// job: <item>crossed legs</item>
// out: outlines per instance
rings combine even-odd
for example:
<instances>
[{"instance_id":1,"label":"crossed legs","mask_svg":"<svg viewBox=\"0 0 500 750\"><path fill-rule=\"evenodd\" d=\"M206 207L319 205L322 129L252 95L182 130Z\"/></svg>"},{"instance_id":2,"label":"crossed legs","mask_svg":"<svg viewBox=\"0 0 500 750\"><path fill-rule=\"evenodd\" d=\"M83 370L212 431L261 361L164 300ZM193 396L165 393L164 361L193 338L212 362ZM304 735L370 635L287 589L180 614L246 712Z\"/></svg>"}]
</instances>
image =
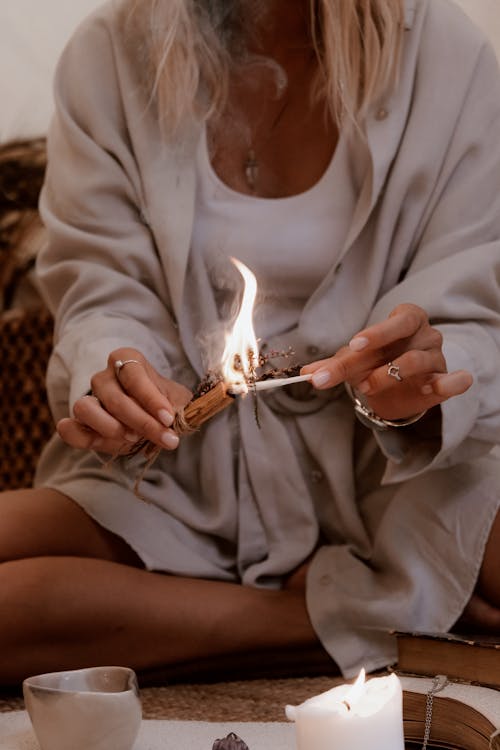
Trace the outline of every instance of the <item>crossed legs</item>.
<instances>
[{"instance_id":1,"label":"crossed legs","mask_svg":"<svg viewBox=\"0 0 500 750\"><path fill-rule=\"evenodd\" d=\"M0 684L15 684L30 674L99 664L122 663L140 670L208 657L214 657L262 649L320 647L305 610L304 577L301 572L290 579L290 586L278 592L214 581L176 577L144 570L139 559L126 543L94 522L78 505L58 492L41 489L2 493L0 500ZM490 535L476 592L466 608L459 624L500 634L500 514Z\"/></svg>"}]
</instances>

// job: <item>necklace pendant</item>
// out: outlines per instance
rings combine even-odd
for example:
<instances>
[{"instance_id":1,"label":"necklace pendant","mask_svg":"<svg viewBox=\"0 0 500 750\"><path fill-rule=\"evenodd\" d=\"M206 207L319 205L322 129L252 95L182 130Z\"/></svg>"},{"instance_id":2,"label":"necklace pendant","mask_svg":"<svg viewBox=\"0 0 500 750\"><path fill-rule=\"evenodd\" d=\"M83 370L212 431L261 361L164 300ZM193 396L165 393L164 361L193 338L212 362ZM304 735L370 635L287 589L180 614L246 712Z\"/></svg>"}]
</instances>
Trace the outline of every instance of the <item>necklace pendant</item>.
<instances>
[{"instance_id":1,"label":"necklace pendant","mask_svg":"<svg viewBox=\"0 0 500 750\"><path fill-rule=\"evenodd\" d=\"M244 171L246 182L248 186L252 191L256 191L259 174L259 164L256 157L254 150L250 149L244 163Z\"/></svg>"}]
</instances>

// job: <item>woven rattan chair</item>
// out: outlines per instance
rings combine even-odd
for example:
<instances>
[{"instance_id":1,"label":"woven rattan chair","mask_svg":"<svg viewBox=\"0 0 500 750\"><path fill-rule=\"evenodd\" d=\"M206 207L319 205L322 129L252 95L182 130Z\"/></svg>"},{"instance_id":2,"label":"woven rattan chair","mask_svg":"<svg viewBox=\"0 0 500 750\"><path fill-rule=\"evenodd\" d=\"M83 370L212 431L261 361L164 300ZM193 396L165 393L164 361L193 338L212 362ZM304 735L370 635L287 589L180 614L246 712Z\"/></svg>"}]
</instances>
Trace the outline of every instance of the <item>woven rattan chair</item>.
<instances>
[{"instance_id":1,"label":"woven rattan chair","mask_svg":"<svg viewBox=\"0 0 500 750\"><path fill-rule=\"evenodd\" d=\"M45 308L29 310L16 309L5 312L0 318L0 359L2 367L0 382L0 490L21 488L31 486L40 452L54 430L53 423L47 402L45 387L45 373L52 342L52 317Z\"/></svg>"},{"instance_id":2,"label":"woven rattan chair","mask_svg":"<svg viewBox=\"0 0 500 750\"><path fill-rule=\"evenodd\" d=\"M37 251L44 239L44 231L37 209L38 198L45 170L46 158L44 138L31 141L4 144L0 149L0 292L2 303L0 314L0 359L2 370L0 381L0 490L31 486L40 451L54 430L48 406L45 387L45 373L52 344L52 319L31 282L31 273Z\"/></svg>"}]
</instances>

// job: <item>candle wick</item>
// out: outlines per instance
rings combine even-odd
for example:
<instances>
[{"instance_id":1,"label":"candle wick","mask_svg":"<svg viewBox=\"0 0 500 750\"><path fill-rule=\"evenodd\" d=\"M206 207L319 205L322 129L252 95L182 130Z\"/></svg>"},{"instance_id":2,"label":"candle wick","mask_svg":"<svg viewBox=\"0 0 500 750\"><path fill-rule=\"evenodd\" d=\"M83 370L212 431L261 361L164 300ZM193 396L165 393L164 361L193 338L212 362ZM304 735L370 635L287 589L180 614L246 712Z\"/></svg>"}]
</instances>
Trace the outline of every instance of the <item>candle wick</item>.
<instances>
[{"instance_id":1,"label":"candle wick","mask_svg":"<svg viewBox=\"0 0 500 750\"><path fill-rule=\"evenodd\" d=\"M352 710L351 709L351 707L349 703L345 700L343 700L342 703L346 706L348 711Z\"/></svg>"}]
</instances>

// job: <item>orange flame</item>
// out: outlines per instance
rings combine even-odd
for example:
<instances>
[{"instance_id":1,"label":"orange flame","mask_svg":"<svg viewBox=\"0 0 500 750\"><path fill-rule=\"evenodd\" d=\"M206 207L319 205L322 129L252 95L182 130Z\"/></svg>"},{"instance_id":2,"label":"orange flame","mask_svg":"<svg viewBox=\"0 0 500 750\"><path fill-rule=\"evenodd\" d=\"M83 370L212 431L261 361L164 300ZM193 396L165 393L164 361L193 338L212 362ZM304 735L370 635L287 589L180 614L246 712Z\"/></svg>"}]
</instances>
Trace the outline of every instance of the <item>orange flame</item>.
<instances>
[{"instance_id":1,"label":"orange flame","mask_svg":"<svg viewBox=\"0 0 500 750\"><path fill-rule=\"evenodd\" d=\"M257 282L255 276L245 265L235 258L230 258L244 279L244 289L240 309L231 333L226 335L225 348L222 356L221 369L224 381L230 386L233 392L244 393L248 391L248 380L253 379L258 363L258 346L253 326L253 311L257 290Z\"/></svg>"}]
</instances>

